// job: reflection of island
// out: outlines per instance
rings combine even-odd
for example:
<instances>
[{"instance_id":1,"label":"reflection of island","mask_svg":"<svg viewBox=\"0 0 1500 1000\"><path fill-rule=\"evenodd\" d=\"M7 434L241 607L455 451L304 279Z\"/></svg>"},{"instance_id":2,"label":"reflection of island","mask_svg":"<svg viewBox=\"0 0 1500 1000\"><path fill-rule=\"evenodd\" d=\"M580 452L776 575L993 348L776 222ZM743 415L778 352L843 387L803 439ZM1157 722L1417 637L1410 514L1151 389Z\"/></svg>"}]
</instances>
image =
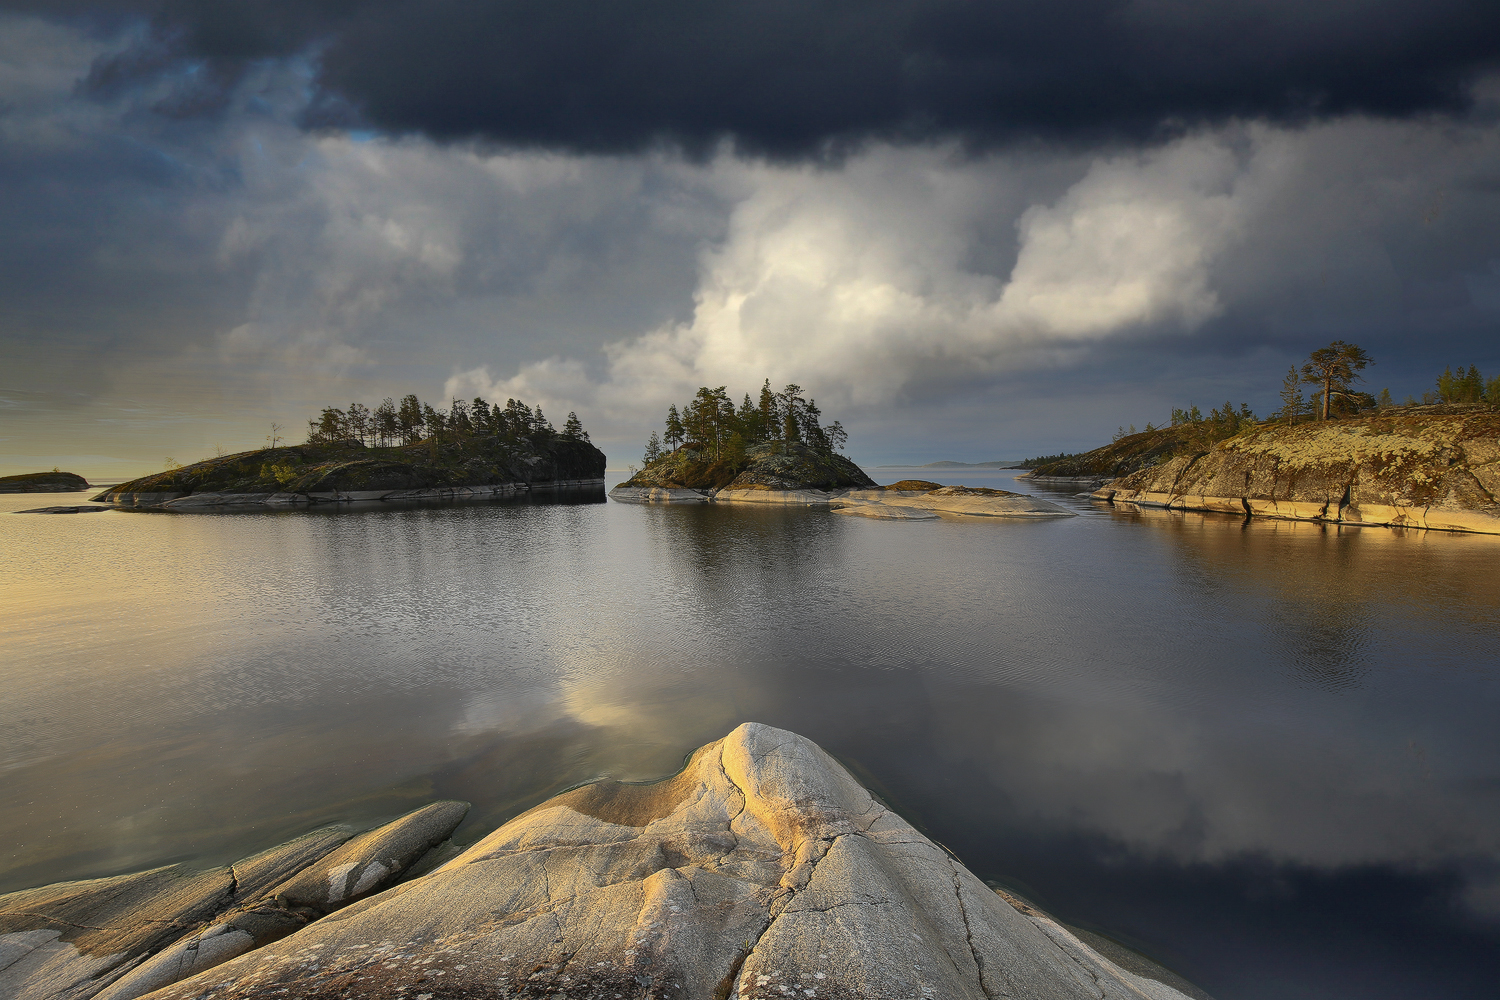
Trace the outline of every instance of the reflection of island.
<instances>
[{"instance_id":1,"label":"reflection of island","mask_svg":"<svg viewBox=\"0 0 1500 1000\"><path fill-rule=\"evenodd\" d=\"M1035 469L1034 479L1092 479L1102 484L1093 496L1102 500L1185 510L1219 511L1242 515L1375 526L1398 526L1500 534L1500 413L1486 404L1386 408L1363 417L1296 424L1277 423L1251 424L1220 440L1205 439L1193 423L1128 436L1097 450Z\"/></svg>"},{"instance_id":2,"label":"reflection of island","mask_svg":"<svg viewBox=\"0 0 1500 1000\"><path fill-rule=\"evenodd\" d=\"M90 485L84 478L75 474L54 469L49 472L42 472L0 477L0 493L54 493L75 492L88 489Z\"/></svg>"},{"instance_id":3,"label":"reflection of island","mask_svg":"<svg viewBox=\"0 0 1500 1000\"><path fill-rule=\"evenodd\" d=\"M528 491L604 484L605 455L585 437L547 431L524 435L444 435L397 447L367 447L357 439L268 449L218 457L121 484L98 495L94 500L124 506L145 506L178 510L227 505L291 505L358 501L452 499L500 497Z\"/></svg>"}]
</instances>

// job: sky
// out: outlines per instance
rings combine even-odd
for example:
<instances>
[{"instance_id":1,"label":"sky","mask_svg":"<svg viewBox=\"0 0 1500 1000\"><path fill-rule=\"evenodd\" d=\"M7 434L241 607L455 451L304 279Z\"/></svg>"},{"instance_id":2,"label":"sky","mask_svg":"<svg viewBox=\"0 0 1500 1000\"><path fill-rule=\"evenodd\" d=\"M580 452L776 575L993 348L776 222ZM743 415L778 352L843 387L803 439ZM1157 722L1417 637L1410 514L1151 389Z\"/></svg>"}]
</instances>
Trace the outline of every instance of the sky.
<instances>
[{"instance_id":1,"label":"sky","mask_svg":"<svg viewBox=\"0 0 1500 1000\"><path fill-rule=\"evenodd\" d=\"M1270 413L1287 369L1336 338L1361 344L1375 360L1364 387L1419 397L1447 365L1500 374L1500 12L1490 0L761 0L309 1L205 4L184 0L0 2L0 475L61 467L96 479L127 478L282 437L295 444L320 408L391 397L524 399L560 423L575 410L616 469L638 461L647 434L702 384L740 394L795 381L849 431L848 453L864 465L1010 459L1097 447L1123 427L1166 422L1173 406L1241 404Z\"/></svg>"}]
</instances>

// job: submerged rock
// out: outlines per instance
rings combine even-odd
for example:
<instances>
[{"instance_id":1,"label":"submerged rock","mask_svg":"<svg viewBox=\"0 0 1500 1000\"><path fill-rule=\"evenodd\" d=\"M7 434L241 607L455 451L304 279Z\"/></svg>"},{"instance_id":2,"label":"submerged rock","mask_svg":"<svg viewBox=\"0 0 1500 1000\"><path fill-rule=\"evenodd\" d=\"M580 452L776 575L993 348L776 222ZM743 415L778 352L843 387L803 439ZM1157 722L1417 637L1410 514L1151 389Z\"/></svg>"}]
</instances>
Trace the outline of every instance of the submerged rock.
<instances>
[{"instance_id":1,"label":"submerged rock","mask_svg":"<svg viewBox=\"0 0 1500 1000\"><path fill-rule=\"evenodd\" d=\"M288 996L302 998L596 997L661 998L984 998L1000 996L1172 1000L1201 993L1176 989L1145 960L1127 970L1036 909L998 894L875 799L816 744L790 732L748 723L696 752L677 776L646 786L604 781L564 793L517 817L433 872L319 920L294 935L152 994L152 1000Z\"/></svg>"},{"instance_id":2,"label":"submerged rock","mask_svg":"<svg viewBox=\"0 0 1500 1000\"><path fill-rule=\"evenodd\" d=\"M711 497L705 492L688 488L648 487L634 487L618 484L609 494L610 498L620 502L635 503L708 503Z\"/></svg>"},{"instance_id":3,"label":"submerged rock","mask_svg":"<svg viewBox=\"0 0 1500 1000\"><path fill-rule=\"evenodd\" d=\"M352 829L337 827L318 830L225 867L198 872L170 866L136 874L51 885L0 896L0 996L22 1000L85 999L132 1000L283 937L341 907L390 886L430 850L448 838L467 812L467 803L439 801L357 837Z\"/></svg>"}]
</instances>

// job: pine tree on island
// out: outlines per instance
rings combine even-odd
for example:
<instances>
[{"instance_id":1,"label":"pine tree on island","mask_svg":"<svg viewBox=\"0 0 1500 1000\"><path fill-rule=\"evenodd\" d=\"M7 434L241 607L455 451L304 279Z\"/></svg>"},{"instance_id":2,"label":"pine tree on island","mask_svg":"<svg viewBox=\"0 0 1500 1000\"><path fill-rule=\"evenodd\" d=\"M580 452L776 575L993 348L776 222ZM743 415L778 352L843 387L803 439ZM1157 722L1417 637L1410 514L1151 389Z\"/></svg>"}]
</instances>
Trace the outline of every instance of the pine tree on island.
<instances>
[{"instance_id":1,"label":"pine tree on island","mask_svg":"<svg viewBox=\"0 0 1500 1000\"><path fill-rule=\"evenodd\" d=\"M744 392L737 406L725 387L700 387L688 404L680 408L674 403L668 407L663 434L653 430L643 452L644 467L630 482L645 486L684 482L688 488L722 488L742 474L757 480L758 489L773 481L814 481L844 485L864 485L870 481L852 461L839 454L847 441L847 433L838 421L823 427L821 409L795 382L776 393L766 379L756 400Z\"/></svg>"}]
</instances>

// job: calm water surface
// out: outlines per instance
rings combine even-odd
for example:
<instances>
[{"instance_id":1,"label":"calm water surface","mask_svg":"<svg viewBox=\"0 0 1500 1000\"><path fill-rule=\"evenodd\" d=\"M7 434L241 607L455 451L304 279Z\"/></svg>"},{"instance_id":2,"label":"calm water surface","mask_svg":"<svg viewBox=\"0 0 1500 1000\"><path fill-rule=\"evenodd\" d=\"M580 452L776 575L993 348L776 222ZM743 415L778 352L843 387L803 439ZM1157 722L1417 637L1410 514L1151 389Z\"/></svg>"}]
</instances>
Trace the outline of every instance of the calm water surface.
<instances>
[{"instance_id":1,"label":"calm water surface","mask_svg":"<svg viewBox=\"0 0 1500 1000\"><path fill-rule=\"evenodd\" d=\"M1017 890L1070 922L1108 934L1178 969L1221 999L1493 997L1500 960L1500 538L1116 510L1052 492L1084 516L1046 521L875 522L816 510L640 506L585 502L219 515L0 516L0 891L169 863L228 861L330 821L373 822L442 796L476 804L458 839L472 840L556 790L599 775L641 780L674 771L686 752L754 719L811 736L982 877ZM0 497L0 511L73 500L56 496ZM1018 488L1009 478L966 471L945 481Z\"/></svg>"}]
</instances>

